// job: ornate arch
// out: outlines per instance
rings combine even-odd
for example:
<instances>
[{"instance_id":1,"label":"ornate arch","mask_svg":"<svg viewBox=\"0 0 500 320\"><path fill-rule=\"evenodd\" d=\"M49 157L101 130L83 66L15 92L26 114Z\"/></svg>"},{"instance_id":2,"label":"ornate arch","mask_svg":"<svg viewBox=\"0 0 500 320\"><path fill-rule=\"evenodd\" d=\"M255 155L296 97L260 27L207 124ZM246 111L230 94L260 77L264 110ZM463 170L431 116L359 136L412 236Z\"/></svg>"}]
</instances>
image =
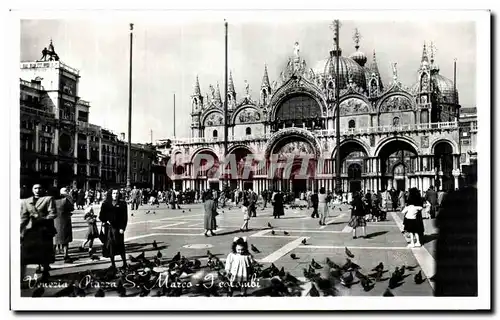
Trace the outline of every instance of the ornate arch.
<instances>
[{"instance_id":1,"label":"ornate arch","mask_svg":"<svg viewBox=\"0 0 500 320\"><path fill-rule=\"evenodd\" d=\"M221 115L223 121L224 117L224 116L221 110L213 108L207 110L202 114L201 121L202 126L205 127L207 126L205 122L206 122L207 118L212 115L217 113ZM213 126L224 125L224 123L222 121L222 124L218 124L210 125L208 126Z\"/></svg>"},{"instance_id":2,"label":"ornate arch","mask_svg":"<svg viewBox=\"0 0 500 320\"><path fill-rule=\"evenodd\" d=\"M256 154L255 150L249 146L244 144L237 144L228 148L228 152L226 153L230 154L236 150L240 148L245 149L247 149L250 153L255 154Z\"/></svg>"},{"instance_id":3,"label":"ornate arch","mask_svg":"<svg viewBox=\"0 0 500 320\"><path fill-rule=\"evenodd\" d=\"M408 143L415 151L417 155L421 154L421 152L416 143L413 139L407 137L401 136L393 137L395 136L389 136L391 137L387 137L380 140L375 149L373 156L378 157L379 157L380 153L380 152L384 146L385 146L389 143L395 141L402 141Z\"/></svg>"},{"instance_id":4,"label":"ornate arch","mask_svg":"<svg viewBox=\"0 0 500 320\"><path fill-rule=\"evenodd\" d=\"M323 94L317 87L317 86L305 79L301 77L292 77L281 87L273 94L270 100L269 107L270 105L270 111L268 115L268 121L275 121L277 111L283 102L291 95L305 95L310 97L315 100L320 107L323 118L327 115L327 104Z\"/></svg>"},{"instance_id":5,"label":"ornate arch","mask_svg":"<svg viewBox=\"0 0 500 320\"><path fill-rule=\"evenodd\" d=\"M305 140L307 142L313 147L315 158L319 159L321 154L321 147L318 141L310 131L304 129L298 128L287 128L281 130L272 136L268 141L265 147L264 155L267 160L276 146L276 145L284 139L296 138Z\"/></svg>"},{"instance_id":6,"label":"ornate arch","mask_svg":"<svg viewBox=\"0 0 500 320\"><path fill-rule=\"evenodd\" d=\"M341 147L348 143L355 143L360 145L365 152L368 157L370 154L370 148L368 144L361 140L356 138L351 138L341 141L340 146ZM338 149L338 148L336 145L331 154L331 158L333 159L336 157L336 153Z\"/></svg>"},{"instance_id":7,"label":"ornate arch","mask_svg":"<svg viewBox=\"0 0 500 320\"><path fill-rule=\"evenodd\" d=\"M369 100L364 96L357 94L350 94L343 97L339 100L340 104L340 115L342 116L358 114L368 114L373 112L373 108ZM333 111L336 115L336 105ZM355 100L357 100L362 103L355 103Z\"/></svg>"},{"instance_id":8,"label":"ornate arch","mask_svg":"<svg viewBox=\"0 0 500 320\"><path fill-rule=\"evenodd\" d=\"M242 123L251 123L262 122L264 121L264 117L262 113L255 105L247 104L245 104L238 107L237 108L233 113L231 117L230 123L234 125L236 122L241 113L245 112L247 110L253 110L253 112L249 113L245 120L249 120L247 121L240 121L239 124Z\"/></svg>"},{"instance_id":9,"label":"ornate arch","mask_svg":"<svg viewBox=\"0 0 500 320\"><path fill-rule=\"evenodd\" d=\"M402 92L391 93L384 96L379 100L377 104L376 109L379 113L386 112L409 111L414 111L416 107L414 99L410 94L400 91Z\"/></svg>"},{"instance_id":10,"label":"ornate arch","mask_svg":"<svg viewBox=\"0 0 500 320\"><path fill-rule=\"evenodd\" d=\"M459 148L457 143L447 138L436 138L431 144L431 149L430 149L433 154L435 153L435 148L437 145L438 144L442 142L444 143L448 143L451 147L453 152L453 154L458 154L458 152Z\"/></svg>"},{"instance_id":11,"label":"ornate arch","mask_svg":"<svg viewBox=\"0 0 500 320\"><path fill-rule=\"evenodd\" d=\"M190 158L190 162L192 163L196 156L197 155L200 153L205 152L203 151L208 151L214 154L220 162L220 154L217 153L214 149L207 147L199 147L193 152Z\"/></svg>"}]
</instances>

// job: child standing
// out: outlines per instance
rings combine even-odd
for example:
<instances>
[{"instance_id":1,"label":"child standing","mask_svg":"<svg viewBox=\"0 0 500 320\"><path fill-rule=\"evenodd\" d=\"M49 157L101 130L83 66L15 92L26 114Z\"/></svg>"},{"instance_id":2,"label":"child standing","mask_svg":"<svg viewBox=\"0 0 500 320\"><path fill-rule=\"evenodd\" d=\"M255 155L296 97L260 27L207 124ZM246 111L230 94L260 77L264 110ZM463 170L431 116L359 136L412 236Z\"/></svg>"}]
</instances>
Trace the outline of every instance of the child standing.
<instances>
[{"instance_id":1,"label":"child standing","mask_svg":"<svg viewBox=\"0 0 500 320\"><path fill-rule=\"evenodd\" d=\"M249 202L247 197L245 195L244 200L242 205L242 209L244 222L240 229L240 231L245 232L243 231L248 231L249 229L248 227L250 218L249 211Z\"/></svg>"},{"instance_id":2,"label":"child standing","mask_svg":"<svg viewBox=\"0 0 500 320\"><path fill-rule=\"evenodd\" d=\"M418 193L418 191L410 190L408 198L408 202L402 211L402 214L404 214L404 230L410 234L410 242L408 246L409 248L417 247L421 247L421 244L419 234L423 234L423 224L418 219L421 214L423 207L421 206L422 202Z\"/></svg>"},{"instance_id":3,"label":"child standing","mask_svg":"<svg viewBox=\"0 0 500 320\"><path fill-rule=\"evenodd\" d=\"M86 221L88 225L88 229L86 237L86 241L81 245L80 250L82 253L85 249L85 245L89 242L89 255L93 254L92 253L93 247L93 243L95 238L98 238L99 234L96 221L97 221L97 217L94 213L92 206L90 204L85 210L84 220Z\"/></svg>"},{"instance_id":4,"label":"child standing","mask_svg":"<svg viewBox=\"0 0 500 320\"><path fill-rule=\"evenodd\" d=\"M248 285L253 273L253 258L248 249L248 245L246 237L235 237L233 240L231 251L228 255L225 262L225 270L229 279L229 296L232 296L234 286L235 287L239 287L245 297L247 293Z\"/></svg>"}]
</instances>

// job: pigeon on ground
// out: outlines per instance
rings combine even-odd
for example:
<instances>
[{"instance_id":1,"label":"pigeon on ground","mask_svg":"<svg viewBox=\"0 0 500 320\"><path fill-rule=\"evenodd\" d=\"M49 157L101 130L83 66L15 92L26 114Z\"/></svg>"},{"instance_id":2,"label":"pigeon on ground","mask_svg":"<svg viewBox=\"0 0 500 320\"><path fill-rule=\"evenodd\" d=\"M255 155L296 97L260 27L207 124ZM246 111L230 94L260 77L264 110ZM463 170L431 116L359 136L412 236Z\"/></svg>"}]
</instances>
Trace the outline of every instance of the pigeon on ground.
<instances>
[{"instance_id":1,"label":"pigeon on ground","mask_svg":"<svg viewBox=\"0 0 500 320\"><path fill-rule=\"evenodd\" d=\"M341 276L341 280L340 281L342 285L349 288L352 284L354 278L351 272L347 272Z\"/></svg>"},{"instance_id":2,"label":"pigeon on ground","mask_svg":"<svg viewBox=\"0 0 500 320\"><path fill-rule=\"evenodd\" d=\"M211 250L207 250L207 255L209 259L211 259L215 256L209 251Z\"/></svg>"},{"instance_id":3,"label":"pigeon on ground","mask_svg":"<svg viewBox=\"0 0 500 320\"><path fill-rule=\"evenodd\" d=\"M150 212L149 209L146 213L147 214L151 213Z\"/></svg>"},{"instance_id":4,"label":"pigeon on ground","mask_svg":"<svg viewBox=\"0 0 500 320\"><path fill-rule=\"evenodd\" d=\"M278 275L281 279L282 278L286 275L284 268L285 267L282 267L279 272Z\"/></svg>"},{"instance_id":5,"label":"pigeon on ground","mask_svg":"<svg viewBox=\"0 0 500 320\"><path fill-rule=\"evenodd\" d=\"M260 253L259 249L252 244L251 245L251 250L256 253Z\"/></svg>"},{"instance_id":6,"label":"pigeon on ground","mask_svg":"<svg viewBox=\"0 0 500 320\"><path fill-rule=\"evenodd\" d=\"M301 242L303 245L307 245L306 244L307 241L305 237Z\"/></svg>"},{"instance_id":7,"label":"pigeon on ground","mask_svg":"<svg viewBox=\"0 0 500 320\"><path fill-rule=\"evenodd\" d=\"M153 214L156 214L155 210L154 212L153 210Z\"/></svg>"},{"instance_id":8,"label":"pigeon on ground","mask_svg":"<svg viewBox=\"0 0 500 320\"><path fill-rule=\"evenodd\" d=\"M131 262L133 263L137 263L138 261L136 258L131 255L128 256L128 257Z\"/></svg>"},{"instance_id":9,"label":"pigeon on ground","mask_svg":"<svg viewBox=\"0 0 500 320\"><path fill-rule=\"evenodd\" d=\"M396 288L399 282L400 281L399 276L396 272L394 272L389 280L389 288L392 289Z\"/></svg>"},{"instance_id":10,"label":"pigeon on ground","mask_svg":"<svg viewBox=\"0 0 500 320\"><path fill-rule=\"evenodd\" d=\"M383 270L384 268L384 266L382 262L380 262L376 267L371 270L372 271L376 271Z\"/></svg>"},{"instance_id":11,"label":"pigeon on ground","mask_svg":"<svg viewBox=\"0 0 500 320\"><path fill-rule=\"evenodd\" d=\"M105 294L102 288L99 288L95 295L95 297L104 297L105 295Z\"/></svg>"},{"instance_id":12,"label":"pigeon on ground","mask_svg":"<svg viewBox=\"0 0 500 320\"><path fill-rule=\"evenodd\" d=\"M308 295L312 297L319 297L320 295L319 291L318 290L314 284L313 282L311 285L311 288Z\"/></svg>"},{"instance_id":13,"label":"pigeon on ground","mask_svg":"<svg viewBox=\"0 0 500 320\"><path fill-rule=\"evenodd\" d=\"M385 297L394 297L394 296L390 290L388 289L387 288L383 295Z\"/></svg>"},{"instance_id":14,"label":"pigeon on ground","mask_svg":"<svg viewBox=\"0 0 500 320\"><path fill-rule=\"evenodd\" d=\"M134 216L133 212L132 214L131 212L131 216Z\"/></svg>"},{"instance_id":15,"label":"pigeon on ground","mask_svg":"<svg viewBox=\"0 0 500 320\"><path fill-rule=\"evenodd\" d=\"M300 259L293 253L289 255L291 256L290 257L295 260L296 259Z\"/></svg>"},{"instance_id":16,"label":"pigeon on ground","mask_svg":"<svg viewBox=\"0 0 500 320\"><path fill-rule=\"evenodd\" d=\"M154 249L158 249L158 246L156 240L154 240L153 244L152 244Z\"/></svg>"},{"instance_id":17,"label":"pigeon on ground","mask_svg":"<svg viewBox=\"0 0 500 320\"><path fill-rule=\"evenodd\" d=\"M415 274L414 280L416 284L420 284L424 282L422 274L422 273L421 269L417 274Z\"/></svg>"},{"instance_id":18,"label":"pigeon on ground","mask_svg":"<svg viewBox=\"0 0 500 320\"><path fill-rule=\"evenodd\" d=\"M341 267L332 261L327 257L326 259L326 263L330 268L341 269Z\"/></svg>"},{"instance_id":19,"label":"pigeon on ground","mask_svg":"<svg viewBox=\"0 0 500 320\"><path fill-rule=\"evenodd\" d=\"M355 257L353 253L352 255L352 252L346 247L345 246L345 251L346 255L350 258L354 258Z\"/></svg>"},{"instance_id":20,"label":"pigeon on ground","mask_svg":"<svg viewBox=\"0 0 500 320\"><path fill-rule=\"evenodd\" d=\"M286 231L284 231L284 235L288 235L290 234Z\"/></svg>"},{"instance_id":21,"label":"pigeon on ground","mask_svg":"<svg viewBox=\"0 0 500 320\"><path fill-rule=\"evenodd\" d=\"M342 211L342 208L339 207L339 211Z\"/></svg>"},{"instance_id":22,"label":"pigeon on ground","mask_svg":"<svg viewBox=\"0 0 500 320\"><path fill-rule=\"evenodd\" d=\"M272 230L271 233L273 235L275 235L276 234L274 230Z\"/></svg>"},{"instance_id":23,"label":"pigeon on ground","mask_svg":"<svg viewBox=\"0 0 500 320\"><path fill-rule=\"evenodd\" d=\"M374 286L374 284L367 278L362 278L364 279L360 279L361 283L362 286L365 292L367 292L371 290Z\"/></svg>"},{"instance_id":24,"label":"pigeon on ground","mask_svg":"<svg viewBox=\"0 0 500 320\"><path fill-rule=\"evenodd\" d=\"M374 278L376 282L379 282L381 279L383 274L383 270L380 269L374 273L369 275L370 277Z\"/></svg>"},{"instance_id":25,"label":"pigeon on ground","mask_svg":"<svg viewBox=\"0 0 500 320\"><path fill-rule=\"evenodd\" d=\"M172 261L176 262L180 260L181 256L180 252L178 252L172 259Z\"/></svg>"},{"instance_id":26,"label":"pigeon on ground","mask_svg":"<svg viewBox=\"0 0 500 320\"><path fill-rule=\"evenodd\" d=\"M316 269L321 269L322 267L321 265L317 263L314 259L312 259L311 264L312 267Z\"/></svg>"},{"instance_id":27,"label":"pigeon on ground","mask_svg":"<svg viewBox=\"0 0 500 320\"><path fill-rule=\"evenodd\" d=\"M185 210L182 210L182 213L185 213Z\"/></svg>"},{"instance_id":28,"label":"pigeon on ground","mask_svg":"<svg viewBox=\"0 0 500 320\"><path fill-rule=\"evenodd\" d=\"M268 228L273 228L273 227L268 221Z\"/></svg>"},{"instance_id":29,"label":"pigeon on ground","mask_svg":"<svg viewBox=\"0 0 500 320\"><path fill-rule=\"evenodd\" d=\"M191 212L191 209L188 209L189 212Z\"/></svg>"},{"instance_id":30,"label":"pigeon on ground","mask_svg":"<svg viewBox=\"0 0 500 320\"><path fill-rule=\"evenodd\" d=\"M162 254L160 250L159 250L156 256L157 258L161 259L162 258Z\"/></svg>"}]
</instances>

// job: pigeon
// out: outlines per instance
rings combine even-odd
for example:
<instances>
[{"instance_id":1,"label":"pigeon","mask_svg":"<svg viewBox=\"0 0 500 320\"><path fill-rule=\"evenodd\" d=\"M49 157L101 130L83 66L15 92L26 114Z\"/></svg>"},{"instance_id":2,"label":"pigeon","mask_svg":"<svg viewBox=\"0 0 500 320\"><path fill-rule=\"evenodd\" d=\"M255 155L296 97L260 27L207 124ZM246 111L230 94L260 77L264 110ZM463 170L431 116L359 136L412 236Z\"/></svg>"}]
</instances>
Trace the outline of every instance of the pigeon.
<instances>
[{"instance_id":1,"label":"pigeon","mask_svg":"<svg viewBox=\"0 0 500 320\"><path fill-rule=\"evenodd\" d=\"M150 212L149 209L146 213L147 214L151 213Z\"/></svg>"},{"instance_id":2,"label":"pigeon","mask_svg":"<svg viewBox=\"0 0 500 320\"><path fill-rule=\"evenodd\" d=\"M319 297L320 295L320 294L315 285L314 284L313 282L311 285L311 288L308 295L312 297Z\"/></svg>"},{"instance_id":3,"label":"pigeon","mask_svg":"<svg viewBox=\"0 0 500 320\"><path fill-rule=\"evenodd\" d=\"M222 210L222 213L224 213L224 210Z\"/></svg>"},{"instance_id":4,"label":"pigeon","mask_svg":"<svg viewBox=\"0 0 500 320\"><path fill-rule=\"evenodd\" d=\"M260 253L259 249L252 244L251 245L251 250L256 253Z\"/></svg>"},{"instance_id":5,"label":"pigeon","mask_svg":"<svg viewBox=\"0 0 500 320\"><path fill-rule=\"evenodd\" d=\"M422 275L421 269L417 274L415 274L414 280L416 284L420 284L424 282Z\"/></svg>"},{"instance_id":6,"label":"pigeon","mask_svg":"<svg viewBox=\"0 0 500 320\"><path fill-rule=\"evenodd\" d=\"M200 268L201 267L201 263L200 260L196 259L194 261L194 266L192 266L196 269Z\"/></svg>"},{"instance_id":7,"label":"pigeon","mask_svg":"<svg viewBox=\"0 0 500 320\"><path fill-rule=\"evenodd\" d=\"M326 260L326 264L331 268L337 269L341 269L341 267L337 265L337 264L332 261L327 257Z\"/></svg>"},{"instance_id":8,"label":"pigeon","mask_svg":"<svg viewBox=\"0 0 500 320\"><path fill-rule=\"evenodd\" d=\"M162 254L160 250L159 250L156 256L157 258L161 259L162 258Z\"/></svg>"},{"instance_id":9,"label":"pigeon","mask_svg":"<svg viewBox=\"0 0 500 320\"><path fill-rule=\"evenodd\" d=\"M153 248L156 249L158 249L158 246L156 240L154 240L153 244Z\"/></svg>"},{"instance_id":10,"label":"pigeon","mask_svg":"<svg viewBox=\"0 0 500 320\"><path fill-rule=\"evenodd\" d=\"M386 297L394 297L394 296L391 291L387 288L384 293L383 296Z\"/></svg>"},{"instance_id":11,"label":"pigeon","mask_svg":"<svg viewBox=\"0 0 500 320\"><path fill-rule=\"evenodd\" d=\"M185 213L185 210L182 210L182 213Z\"/></svg>"},{"instance_id":12,"label":"pigeon","mask_svg":"<svg viewBox=\"0 0 500 320\"><path fill-rule=\"evenodd\" d=\"M142 259L142 262L145 258L145 253L143 250L140 255L136 257L137 261L141 261Z\"/></svg>"},{"instance_id":13,"label":"pigeon","mask_svg":"<svg viewBox=\"0 0 500 320\"><path fill-rule=\"evenodd\" d=\"M105 295L105 294L102 288L98 288L100 289L96 292L95 297L104 297Z\"/></svg>"},{"instance_id":14,"label":"pigeon","mask_svg":"<svg viewBox=\"0 0 500 320\"><path fill-rule=\"evenodd\" d=\"M365 292L367 292L371 290L374 286L374 284L367 278L362 278L364 279L360 279L361 283L362 286Z\"/></svg>"},{"instance_id":15,"label":"pigeon","mask_svg":"<svg viewBox=\"0 0 500 320\"><path fill-rule=\"evenodd\" d=\"M272 230L271 233L273 235L275 235L276 234L274 230Z\"/></svg>"},{"instance_id":16,"label":"pigeon","mask_svg":"<svg viewBox=\"0 0 500 320\"><path fill-rule=\"evenodd\" d=\"M383 270L384 268L384 266L382 262L380 262L376 267L371 270L372 271L376 271Z\"/></svg>"},{"instance_id":17,"label":"pigeon","mask_svg":"<svg viewBox=\"0 0 500 320\"><path fill-rule=\"evenodd\" d=\"M351 272L347 272L341 276L341 280L340 281L342 285L349 288L352 284L354 278Z\"/></svg>"},{"instance_id":18,"label":"pigeon","mask_svg":"<svg viewBox=\"0 0 500 320\"><path fill-rule=\"evenodd\" d=\"M154 212L153 210L153 214L156 214L155 210Z\"/></svg>"},{"instance_id":19,"label":"pigeon","mask_svg":"<svg viewBox=\"0 0 500 320\"><path fill-rule=\"evenodd\" d=\"M354 263L348 258L347 257L346 265L345 263L343 267L342 265L342 269L346 271L351 270L361 269L360 268L360 266Z\"/></svg>"},{"instance_id":20,"label":"pigeon","mask_svg":"<svg viewBox=\"0 0 500 320\"><path fill-rule=\"evenodd\" d=\"M92 255L91 258L92 261L96 261L100 260L100 257L96 255Z\"/></svg>"},{"instance_id":21,"label":"pigeon","mask_svg":"<svg viewBox=\"0 0 500 320\"><path fill-rule=\"evenodd\" d=\"M400 280L398 274L395 273L394 272L389 280L389 288L392 289L396 288Z\"/></svg>"},{"instance_id":22,"label":"pigeon","mask_svg":"<svg viewBox=\"0 0 500 320\"><path fill-rule=\"evenodd\" d=\"M33 291L32 296L33 298L38 297L42 297L45 291L44 287L42 286L39 287Z\"/></svg>"},{"instance_id":23,"label":"pigeon","mask_svg":"<svg viewBox=\"0 0 500 320\"><path fill-rule=\"evenodd\" d=\"M399 273L401 278L403 278L403 277L405 273L405 266L403 265L400 269L400 273Z\"/></svg>"},{"instance_id":24,"label":"pigeon","mask_svg":"<svg viewBox=\"0 0 500 320\"><path fill-rule=\"evenodd\" d=\"M286 231L284 231L284 235L288 235L290 234Z\"/></svg>"},{"instance_id":25,"label":"pigeon","mask_svg":"<svg viewBox=\"0 0 500 320\"><path fill-rule=\"evenodd\" d=\"M346 247L345 246L345 251L346 255L350 258L354 258L355 257L353 253L352 255L352 252Z\"/></svg>"},{"instance_id":26,"label":"pigeon","mask_svg":"<svg viewBox=\"0 0 500 320\"><path fill-rule=\"evenodd\" d=\"M273 228L273 227L268 221L268 228Z\"/></svg>"},{"instance_id":27,"label":"pigeon","mask_svg":"<svg viewBox=\"0 0 500 320\"><path fill-rule=\"evenodd\" d=\"M211 250L207 250L207 255L209 259L211 259L215 256L209 251Z\"/></svg>"},{"instance_id":28,"label":"pigeon","mask_svg":"<svg viewBox=\"0 0 500 320\"><path fill-rule=\"evenodd\" d=\"M301 242L303 245L307 245L306 244L307 241L305 237Z\"/></svg>"},{"instance_id":29,"label":"pigeon","mask_svg":"<svg viewBox=\"0 0 500 320\"><path fill-rule=\"evenodd\" d=\"M339 211L342 211L342 208L339 207Z\"/></svg>"},{"instance_id":30,"label":"pigeon","mask_svg":"<svg viewBox=\"0 0 500 320\"><path fill-rule=\"evenodd\" d=\"M321 269L322 267L321 265L317 263L314 259L312 259L311 264L312 267L316 269Z\"/></svg>"},{"instance_id":31,"label":"pigeon","mask_svg":"<svg viewBox=\"0 0 500 320\"><path fill-rule=\"evenodd\" d=\"M289 255L291 256L290 257L295 260L296 259L300 259L293 253Z\"/></svg>"},{"instance_id":32,"label":"pigeon","mask_svg":"<svg viewBox=\"0 0 500 320\"><path fill-rule=\"evenodd\" d=\"M379 282L380 281L383 274L383 270L379 269L381 270L379 270L374 273L369 275L370 277L374 278L376 282Z\"/></svg>"},{"instance_id":33,"label":"pigeon","mask_svg":"<svg viewBox=\"0 0 500 320\"><path fill-rule=\"evenodd\" d=\"M369 280L369 279L366 275L362 274L359 270L356 270L355 273L356 277L361 280L366 279L364 280Z\"/></svg>"},{"instance_id":34,"label":"pigeon","mask_svg":"<svg viewBox=\"0 0 500 320\"><path fill-rule=\"evenodd\" d=\"M191 212L191 209L188 209L189 212Z\"/></svg>"},{"instance_id":35,"label":"pigeon","mask_svg":"<svg viewBox=\"0 0 500 320\"><path fill-rule=\"evenodd\" d=\"M172 259L172 261L177 262L175 261L179 261L181 256L180 252L178 252Z\"/></svg>"},{"instance_id":36,"label":"pigeon","mask_svg":"<svg viewBox=\"0 0 500 320\"><path fill-rule=\"evenodd\" d=\"M279 277L282 278L286 275L284 268L285 267L282 267L278 274Z\"/></svg>"},{"instance_id":37,"label":"pigeon","mask_svg":"<svg viewBox=\"0 0 500 320\"><path fill-rule=\"evenodd\" d=\"M154 258L154 263L156 266L160 266L161 264L161 263L160 259L156 256Z\"/></svg>"},{"instance_id":38,"label":"pigeon","mask_svg":"<svg viewBox=\"0 0 500 320\"><path fill-rule=\"evenodd\" d=\"M134 216L133 212L132 214L131 212L131 216Z\"/></svg>"},{"instance_id":39,"label":"pigeon","mask_svg":"<svg viewBox=\"0 0 500 320\"><path fill-rule=\"evenodd\" d=\"M130 261L134 263L137 263L138 261L136 258L131 255L128 256Z\"/></svg>"}]
</instances>

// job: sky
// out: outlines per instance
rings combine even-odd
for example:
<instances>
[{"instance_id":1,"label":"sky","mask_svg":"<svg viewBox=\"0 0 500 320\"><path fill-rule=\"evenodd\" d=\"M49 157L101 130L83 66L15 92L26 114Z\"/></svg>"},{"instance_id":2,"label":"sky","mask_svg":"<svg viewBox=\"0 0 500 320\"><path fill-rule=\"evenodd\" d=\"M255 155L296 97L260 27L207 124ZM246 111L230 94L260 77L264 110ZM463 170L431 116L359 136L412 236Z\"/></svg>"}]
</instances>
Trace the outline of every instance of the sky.
<instances>
[{"instance_id":1,"label":"sky","mask_svg":"<svg viewBox=\"0 0 500 320\"><path fill-rule=\"evenodd\" d=\"M218 81L223 95L224 72L224 23L211 21L168 23L158 20L135 20L133 51L133 99L132 142L150 142L152 132L153 140L173 137L174 93L176 104L176 137L190 137L191 96L193 92L195 80L198 74L202 94L206 96L210 83L215 87ZM117 132L127 132L129 52L129 24L111 19L75 20L44 20L21 20L21 62L39 59L43 50L52 38L56 52L64 63L80 70L79 96L91 104L89 121ZM355 51L353 37L355 27L361 32L360 50L367 55L369 64L375 49L379 68L385 87L392 79L392 63L396 62L399 80L410 88L416 81L424 42L433 42L436 48L435 59L440 68L440 74L453 80L453 60L457 58L457 86L461 106L466 107L476 107L476 31L474 22L440 21L422 20L418 22L349 20L342 22L340 33L340 45L344 56L348 56ZM313 67L319 61L327 58L332 46L333 33L329 26L331 22L322 20L297 22L288 20L260 21L229 22L228 49L228 64L233 76L238 99L244 95L244 80L248 81L252 98L257 101L265 64L267 64L271 84L285 67L288 57L293 56L294 42L300 42L300 54L306 61L308 67Z\"/></svg>"}]
</instances>

